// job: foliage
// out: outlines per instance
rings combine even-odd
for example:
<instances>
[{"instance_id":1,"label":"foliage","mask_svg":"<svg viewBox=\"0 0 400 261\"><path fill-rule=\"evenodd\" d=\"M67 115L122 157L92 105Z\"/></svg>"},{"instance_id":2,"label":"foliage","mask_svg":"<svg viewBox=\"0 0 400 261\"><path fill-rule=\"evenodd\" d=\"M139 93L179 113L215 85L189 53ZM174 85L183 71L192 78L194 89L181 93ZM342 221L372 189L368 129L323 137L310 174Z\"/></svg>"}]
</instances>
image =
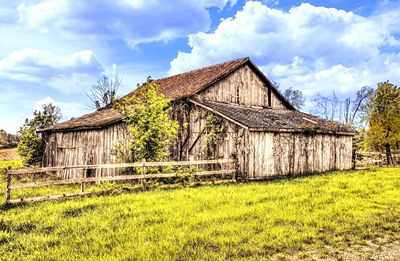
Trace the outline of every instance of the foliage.
<instances>
[{"instance_id":1,"label":"foliage","mask_svg":"<svg viewBox=\"0 0 400 261\"><path fill-rule=\"evenodd\" d=\"M19 155L23 157L25 166L26 165L32 165L40 163L42 158L43 152L43 146L41 140L34 127L28 127L30 128L25 128L20 131L21 135L20 141L17 148L18 150Z\"/></svg>"},{"instance_id":2,"label":"foliage","mask_svg":"<svg viewBox=\"0 0 400 261\"><path fill-rule=\"evenodd\" d=\"M196 181L195 178L195 173L200 171L200 169L196 167L192 166L188 167L181 167L177 168L176 172L177 174L177 182L184 186L188 186L192 185Z\"/></svg>"},{"instance_id":3,"label":"foliage","mask_svg":"<svg viewBox=\"0 0 400 261\"><path fill-rule=\"evenodd\" d=\"M372 151L370 147L367 142L367 129L363 128L361 128L358 132L353 138L353 150L360 152L365 152Z\"/></svg>"},{"instance_id":4,"label":"foliage","mask_svg":"<svg viewBox=\"0 0 400 261\"><path fill-rule=\"evenodd\" d=\"M60 108L51 103L43 106L41 111L34 110L32 119L26 119L24 125L19 132L21 135L19 143L17 148L20 155L24 160L24 164L29 165L36 164L40 163L43 155L43 146L41 136L36 131L46 128L55 124L62 118Z\"/></svg>"},{"instance_id":5,"label":"foliage","mask_svg":"<svg viewBox=\"0 0 400 261\"><path fill-rule=\"evenodd\" d=\"M227 128L226 124L224 119L212 113L208 112L206 112L205 135L205 139L206 139L204 151L207 156L207 158L217 157L216 152L217 154L216 148L217 150L218 145L223 139L226 136Z\"/></svg>"},{"instance_id":6,"label":"foliage","mask_svg":"<svg viewBox=\"0 0 400 261\"><path fill-rule=\"evenodd\" d=\"M89 97L93 104L93 108L97 109L97 110L106 106L113 103L116 99L116 95L119 87L121 83L121 80L118 75L114 75L113 79L103 74L102 78L97 81L97 83L92 85L91 89L87 94L88 98Z\"/></svg>"},{"instance_id":7,"label":"foliage","mask_svg":"<svg viewBox=\"0 0 400 261\"><path fill-rule=\"evenodd\" d=\"M170 100L158 92L159 87L155 82L148 78L147 82L137 88L137 90L130 96L123 99L116 104L117 109L124 115L124 121L127 125L130 136L129 149L132 161L139 161L143 159L150 161L159 161L165 159L168 154L169 148L173 141L176 137L178 128L178 123L170 118L169 114L172 109L169 105Z\"/></svg>"},{"instance_id":8,"label":"foliage","mask_svg":"<svg viewBox=\"0 0 400 261\"><path fill-rule=\"evenodd\" d=\"M399 145L400 141L400 88L387 81L378 84L378 87L374 95L370 104L369 126L367 138L369 143L372 148L381 149L381 150L385 149L387 154L387 162L391 163L391 147L394 146Z\"/></svg>"},{"instance_id":9,"label":"foliage","mask_svg":"<svg viewBox=\"0 0 400 261\"><path fill-rule=\"evenodd\" d=\"M19 139L18 135L10 134L12 133L7 133L5 130L1 129L0 130L0 148L8 148L15 147L18 143Z\"/></svg>"},{"instance_id":10,"label":"foliage","mask_svg":"<svg viewBox=\"0 0 400 261\"><path fill-rule=\"evenodd\" d=\"M8 169L6 168L11 167L13 169L18 169L23 167L23 163L22 160L0 160L0 171L3 170Z\"/></svg>"},{"instance_id":11,"label":"foliage","mask_svg":"<svg viewBox=\"0 0 400 261\"><path fill-rule=\"evenodd\" d=\"M42 110L35 110L33 113L33 118L31 119L25 119L25 122L23 128L26 127L32 127L38 130L44 129L57 123L62 119L62 116L61 111L59 107L50 103L42 105Z\"/></svg>"},{"instance_id":12,"label":"foliage","mask_svg":"<svg viewBox=\"0 0 400 261\"><path fill-rule=\"evenodd\" d=\"M284 98L292 104L295 108L300 109L305 105L305 99L302 92L300 90L296 90L291 87L287 89L286 89L283 94Z\"/></svg>"},{"instance_id":13,"label":"foliage","mask_svg":"<svg viewBox=\"0 0 400 261\"><path fill-rule=\"evenodd\" d=\"M324 175L274 181L240 184L233 186L210 186L163 191L146 191L148 192L33 203L0 210L0 259L18 260L89 259L109 260L114 259L128 259L151 260L156 259L179 260L239 260L243 259L252 260L267 259L278 252L290 259L291 255L313 251L319 256L330 255L340 255L340 251L354 243L363 243L370 238L387 237L393 240L400 240L400 174L399 169L388 168L384 169L329 173ZM4 182L1 182L0 197L4 199ZM52 191L57 194L62 191Z\"/></svg>"}]
</instances>

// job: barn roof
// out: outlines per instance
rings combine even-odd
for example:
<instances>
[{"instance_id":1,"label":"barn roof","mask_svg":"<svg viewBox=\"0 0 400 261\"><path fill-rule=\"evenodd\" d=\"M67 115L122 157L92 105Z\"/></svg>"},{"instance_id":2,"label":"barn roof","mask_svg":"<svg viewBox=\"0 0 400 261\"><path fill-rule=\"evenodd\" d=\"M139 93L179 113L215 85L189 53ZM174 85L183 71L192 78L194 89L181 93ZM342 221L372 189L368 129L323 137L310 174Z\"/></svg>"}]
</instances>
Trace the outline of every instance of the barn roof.
<instances>
[{"instance_id":1,"label":"barn roof","mask_svg":"<svg viewBox=\"0 0 400 261\"><path fill-rule=\"evenodd\" d=\"M205 67L199 69L176 75L160 79L154 81L159 85L161 94L162 93L171 100L177 100L189 97L205 89L211 85L227 76L242 66L246 64L253 68L257 75L263 79L268 84L272 86L271 82L264 75L251 61L248 57L238 59ZM77 118L60 123L43 130L44 131L67 131L89 129L99 129L111 124L122 120L122 116L117 110L112 107L106 107L95 112L87 114ZM275 88L271 88L275 93L289 108L294 109L291 104L287 102ZM127 96L132 94L134 92L130 92Z\"/></svg>"},{"instance_id":2,"label":"barn roof","mask_svg":"<svg viewBox=\"0 0 400 261\"><path fill-rule=\"evenodd\" d=\"M92 113L86 114L77 118L72 119L58 124L50 127L41 131L66 131L79 130L96 129L100 129L108 125L121 121L122 117L121 113L117 110L111 107L107 107L98 110Z\"/></svg>"},{"instance_id":3,"label":"barn roof","mask_svg":"<svg viewBox=\"0 0 400 261\"><path fill-rule=\"evenodd\" d=\"M332 121L328 121L296 110L262 108L249 107L213 101L200 100L191 100L193 103L222 116L235 123L252 131L282 131L311 132L330 133L347 134L351 135L355 133L352 129L346 128L342 125Z\"/></svg>"}]
</instances>

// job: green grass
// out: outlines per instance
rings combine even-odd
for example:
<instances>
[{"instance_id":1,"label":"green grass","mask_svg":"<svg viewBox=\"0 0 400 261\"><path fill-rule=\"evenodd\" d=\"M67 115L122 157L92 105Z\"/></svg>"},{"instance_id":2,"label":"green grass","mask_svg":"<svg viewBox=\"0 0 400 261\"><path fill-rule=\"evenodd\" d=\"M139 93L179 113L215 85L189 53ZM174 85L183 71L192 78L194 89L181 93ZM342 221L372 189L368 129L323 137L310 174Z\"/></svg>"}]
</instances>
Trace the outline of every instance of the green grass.
<instances>
[{"instance_id":1,"label":"green grass","mask_svg":"<svg viewBox=\"0 0 400 261\"><path fill-rule=\"evenodd\" d=\"M0 160L0 170L3 170L9 168L7 167L11 167L13 169L18 169L23 167L23 165L22 160Z\"/></svg>"},{"instance_id":2,"label":"green grass","mask_svg":"<svg viewBox=\"0 0 400 261\"><path fill-rule=\"evenodd\" d=\"M281 255L300 254L304 255L310 249L322 254L326 253L325 245L341 250L351 243L361 243L366 240L381 236L400 237L400 169L388 169L341 172L332 172L324 175L293 179L254 183L247 183L225 186L209 186L163 191L151 191L147 192L34 203L9 208L3 207L0 211L0 259L65 259L69 260L82 259L176 259L180 260L229 259L256 259L265 258L276 253Z\"/></svg>"}]
</instances>

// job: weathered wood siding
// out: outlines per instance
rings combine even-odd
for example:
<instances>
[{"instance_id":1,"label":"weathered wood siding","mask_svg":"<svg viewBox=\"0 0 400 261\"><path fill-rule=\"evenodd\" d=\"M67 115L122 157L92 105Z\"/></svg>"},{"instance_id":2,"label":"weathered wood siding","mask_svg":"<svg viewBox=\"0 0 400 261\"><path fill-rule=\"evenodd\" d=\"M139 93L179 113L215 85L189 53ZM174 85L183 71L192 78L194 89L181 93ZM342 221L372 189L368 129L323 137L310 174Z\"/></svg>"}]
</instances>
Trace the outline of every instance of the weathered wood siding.
<instances>
[{"instance_id":1,"label":"weathered wood siding","mask_svg":"<svg viewBox=\"0 0 400 261\"><path fill-rule=\"evenodd\" d=\"M224 119L226 131L223 135L219 137L215 151L209 156L206 151L208 131L206 127L208 111L197 106L185 104L181 106L176 106L173 112L173 117L180 121L181 126L177 139L171 147L171 160L199 160L238 157L239 175L244 178L253 179L277 176L297 175L330 170L343 170L352 168L352 136L321 134L289 133L251 132ZM50 133L44 136L46 143L45 153L43 162L43 166L66 166L86 164L100 164L115 163L121 160L117 155L112 155L111 150L116 149L117 144L128 141L126 127L122 124L115 124L100 130L93 130ZM57 174L64 178L73 178L80 177L83 172L75 170L69 170ZM89 175L98 177L114 175L115 170L99 170Z\"/></svg>"},{"instance_id":2,"label":"weathered wood siding","mask_svg":"<svg viewBox=\"0 0 400 261\"><path fill-rule=\"evenodd\" d=\"M112 155L111 151L116 149L119 142L123 142L127 137L126 127L122 124L115 124L99 130L90 130L59 132L55 132L44 134L45 144L46 143L43 161L43 166L69 166L87 164L98 164L117 163L118 159L117 155ZM80 177L82 171L73 170L69 170L57 174L64 178L69 178ZM113 174L113 169L105 169L103 170L97 170L96 173L90 173L94 176L108 176Z\"/></svg>"},{"instance_id":3,"label":"weathered wood siding","mask_svg":"<svg viewBox=\"0 0 400 261\"><path fill-rule=\"evenodd\" d=\"M323 134L285 133L253 132L249 132L249 155L248 178L263 178L271 176L296 175L333 170L344 170L352 168L352 137L350 136Z\"/></svg>"},{"instance_id":4,"label":"weathered wood siding","mask_svg":"<svg viewBox=\"0 0 400 261\"><path fill-rule=\"evenodd\" d=\"M269 107L268 95L269 95L268 87L256 73L252 70L250 66L246 65L237 70L224 79L216 83L197 95L197 98L232 103L249 106L254 106ZM287 108L278 97L270 90L271 100L271 108Z\"/></svg>"},{"instance_id":5,"label":"weathered wood siding","mask_svg":"<svg viewBox=\"0 0 400 261\"><path fill-rule=\"evenodd\" d=\"M226 120L223 120L226 130L223 135L218 136L217 146L211 155L208 155L206 150L207 146L207 141L210 130L206 128L207 122L207 116L211 113L197 106L189 106L185 105L175 107L173 117L180 122L181 127L178 134L178 138L173 147L171 153L173 159L178 160L197 160L230 158L238 156L239 163L241 173L245 171L244 166L243 157L237 154L241 151L244 151L245 141L245 129L242 128Z\"/></svg>"}]
</instances>

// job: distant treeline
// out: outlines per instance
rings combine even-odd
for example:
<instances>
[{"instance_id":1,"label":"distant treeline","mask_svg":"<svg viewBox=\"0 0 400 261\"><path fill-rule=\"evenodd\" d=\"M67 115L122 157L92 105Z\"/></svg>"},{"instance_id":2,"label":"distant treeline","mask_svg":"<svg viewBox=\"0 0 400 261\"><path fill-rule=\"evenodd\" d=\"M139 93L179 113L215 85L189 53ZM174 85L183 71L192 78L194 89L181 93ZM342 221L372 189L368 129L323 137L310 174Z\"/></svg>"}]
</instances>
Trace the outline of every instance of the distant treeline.
<instances>
[{"instance_id":1,"label":"distant treeline","mask_svg":"<svg viewBox=\"0 0 400 261\"><path fill-rule=\"evenodd\" d=\"M16 147L18 144L19 140L19 136L16 134L11 134L2 129L0 129L0 149L5 148L9 148Z\"/></svg>"}]
</instances>

